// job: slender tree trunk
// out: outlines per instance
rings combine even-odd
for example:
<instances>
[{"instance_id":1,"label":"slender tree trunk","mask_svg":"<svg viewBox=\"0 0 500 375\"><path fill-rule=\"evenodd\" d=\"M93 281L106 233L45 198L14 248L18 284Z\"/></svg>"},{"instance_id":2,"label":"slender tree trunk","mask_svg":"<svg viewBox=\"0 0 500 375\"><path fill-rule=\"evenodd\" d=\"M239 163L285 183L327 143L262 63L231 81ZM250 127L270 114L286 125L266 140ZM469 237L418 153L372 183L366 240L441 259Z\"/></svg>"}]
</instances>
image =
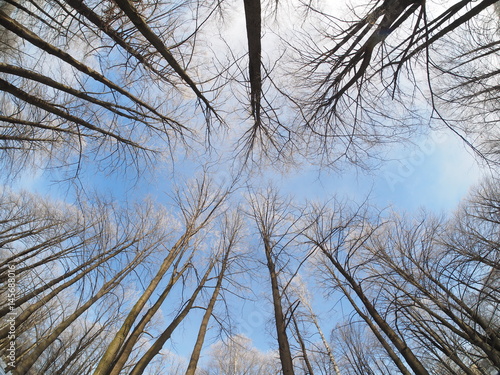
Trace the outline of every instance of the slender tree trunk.
<instances>
[{"instance_id":1,"label":"slender tree trunk","mask_svg":"<svg viewBox=\"0 0 500 375\"><path fill-rule=\"evenodd\" d=\"M228 263L228 259L229 255L231 249L228 249L222 261L221 269L218 276L216 285L210 300L203 317L197 337L196 341L185 375L195 375L195 373L200 356L208 326L209 321L212 315L213 310L222 286L222 284Z\"/></svg>"},{"instance_id":2,"label":"slender tree trunk","mask_svg":"<svg viewBox=\"0 0 500 375\"><path fill-rule=\"evenodd\" d=\"M14 375L25 375L37 360L39 357L47 348L51 344L59 337L64 330L68 327L80 316L97 301L116 287L135 267L140 262L142 255L138 254L131 263L102 286L99 291L84 304L78 308L67 318L61 323L47 336L37 341L35 346L32 349L25 352L20 356L20 359L15 368L11 369Z\"/></svg>"},{"instance_id":3,"label":"slender tree trunk","mask_svg":"<svg viewBox=\"0 0 500 375\"><path fill-rule=\"evenodd\" d=\"M278 277L275 265L272 258L272 249L269 238L263 238L268 271L270 276L274 311L276 333L279 347L279 352L282 369L284 375L294 375L293 360L286 331L287 326L283 312L280 289L279 288Z\"/></svg>"},{"instance_id":4,"label":"slender tree trunk","mask_svg":"<svg viewBox=\"0 0 500 375\"><path fill-rule=\"evenodd\" d=\"M108 375L116 362L120 353L123 349L123 345L135 321L151 296L154 292L177 257L184 253L188 247L192 238L210 222L220 206L229 193L229 191L219 192L213 195L209 193L210 184L207 180L207 176L203 175L202 181L197 181L196 191L187 192L191 196L188 198L194 201L193 206L187 208L182 201L182 196L177 196L177 201L185 216L185 230L183 234L174 245L164 260L156 274L132 308L123 322L121 327L109 345L101 359L93 375Z\"/></svg>"},{"instance_id":5,"label":"slender tree trunk","mask_svg":"<svg viewBox=\"0 0 500 375\"><path fill-rule=\"evenodd\" d=\"M299 326L296 318L294 314L291 317L293 323L297 338L297 340L300 346L302 354L302 357L306 366L307 372L308 375L314 375L314 371L310 362L308 353L307 352L307 348L299 328Z\"/></svg>"},{"instance_id":6,"label":"slender tree trunk","mask_svg":"<svg viewBox=\"0 0 500 375\"><path fill-rule=\"evenodd\" d=\"M114 338L109 345L105 353L101 359L93 375L108 375L111 370L114 363L134 323L138 316L172 264L177 256L183 251L191 235L191 232L186 232L177 242L164 260L155 276L151 281L143 293L132 308L124 321L120 329L116 334Z\"/></svg>"},{"instance_id":7,"label":"slender tree trunk","mask_svg":"<svg viewBox=\"0 0 500 375\"><path fill-rule=\"evenodd\" d=\"M157 355L162 348L165 342L169 340L172 334L177 327L190 312L199 293L204 287L210 273L214 266L214 262L211 262L206 272L186 305L181 312L158 338L131 371L130 375L142 375L144 371L153 358Z\"/></svg>"},{"instance_id":8,"label":"slender tree trunk","mask_svg":"<svg viewBox=\"0 0 500 375\"><path fill-rule=\"evenodd\" d=\"M27 294L17 299L15 305L17 307L28 301L32 298L49 289L60 282L72 276L76 273L82 270L84 270L73 279L63 285L66 288L73 284L87 274L110 259L122 252L124 248L120 248L94 264L93 263L106 255L106 253L98 255L68 272L58 277L53 279L49 282ZM0 317L2 317L9 312L8 306L7 306L0 309ZM0 339L4 338L4 331L0 329ZM90 266L87 270L83 268ZM63 289L58 288L58 292ZM47 303L46 297L44 299ZM57 294L53 294L54 297Z\"/></svg>"},{"instance_id":9,"label":"slender tree trunk","mask_svg":"<svg viewBox=\"0 0 500 375\"><path fill-rule=\"evenodd\" d=\"M365 307L368 313L405 359L408 364L417 375L429 375L428 372L412 351L406 344L390 326L380 315L376 309L367 298L361 287L354 279L328 251L320 244L317 245L334 266L345 279L361 301Z\"/></svg>"},{"instance_id":10,"label":"slender tree trunk","mask_svg":"<svg viewBox=\"0 0 500 375\"><path fill-rule=\"evenodd\" d=\"M186 72L179 64L166 46L161 38L153 32L144 19L139 13L133 4L133 2L129 0L115 0L116 3L132 22L145 38L149 41L168 63L170 66L191 89L195 93L199 100L203 102L208 110L215 114L215 111L212 107L212 105L208 99L203 95L189 75Z\"/></svg>"},{"instance_id":11,"label":"slender tree trunk","mask_svg":"<svg viewBox=\"0 0 500 375\"><path fill-rule=\"evenodd\" d=\"M336 279L338 285L341 289L343 293L349 301L351 305L359 316L363 319L380 343L394 363L396 365L403 375L413 375L406 366L381 333L379 329L368 315L366 315L356 303L350 295L349 292L341 282L333 273L333 270L331 270L332 277Z\"/></svg>"},{"instance_id":12,"label":"slender tree trunk","mask_svg":"<svg viewBox=\"0 0 500 375\"><path fill-rule=\"evenodd\" d=\"M310 307L309 305L308 307L311 317L311 318L321 338L323 345L324 345L333 368L336 375L341 375L338 365L332 350L328 342L325 337L323 332L319 324L318 320L316 316Z\"/></svg>"},{"instance_id":13,"label":"slender tree trunk","mask_svg":"<svg viewBox=\"0 0 500 375\"><path fill-rule=\"evenodd\" d=\"M62 291L74 284L81 279L90 272L105 263L106 261L115 256L123 250L121 249L116 252L109 255L109 256L95 264L91 267L89 269L85 270L73 278L62 284L53 290L37 302L30 305L16 317L16 325L19 326L24 322L37 310L41 307L47 304L50 300L58 295ZM9 331L7 326L0 329L0 339L7 337ZM45 289L45 286L44 286L39 289ZM49 284L53 284L50 281Z\"/></svg>"},{"instance_id":14,"label":"slender tree trunk","mask_svg":"<svg viewBox=\"0 0 500 375\"><path fill-rule=\"evenodd\" d=\"M151 320L157 311L158 311L173 287L189 266L189 262L191 258L186 262L181 270L177 273L177 267L183 257L179 257L173 270L169 282L154 304L146 313L135 327L132 332L126 340L117 356L117 359L114 363L109 375L119 375L133 350L134 346L137 342L141 334L143 333L146 326Z\"/></svg>"}]
</instances>

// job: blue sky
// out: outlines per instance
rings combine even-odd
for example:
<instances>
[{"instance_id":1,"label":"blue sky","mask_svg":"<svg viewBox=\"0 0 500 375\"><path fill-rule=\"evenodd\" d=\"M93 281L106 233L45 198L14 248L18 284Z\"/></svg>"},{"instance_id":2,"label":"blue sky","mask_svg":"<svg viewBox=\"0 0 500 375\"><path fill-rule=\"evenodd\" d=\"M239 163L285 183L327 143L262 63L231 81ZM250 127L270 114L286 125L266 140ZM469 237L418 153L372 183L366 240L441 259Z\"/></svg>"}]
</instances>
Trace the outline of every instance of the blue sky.
<instances>
[{"instance_id":1,"label":"blue sky","mask_svg":"<svg viewBox=\"0 0 500 375\"><path fill-rule=\"evenodd\" d=\"M335 194L360 203L368 197L370 202L382 208L390 206L399 210L414 211L423 207L437 213L453 209L461 199L465 197L471 186L477 183L486 172L478 163L471 151L454 134L433 133L424 138L416 145L394 146L388 155L391 160L382 162L378 168L370 171L365 171L352 167L339 172L309 168L282 178L280 182L282 190L294 195L298 198L321 199Z\"/></svg>"}]
</instances>

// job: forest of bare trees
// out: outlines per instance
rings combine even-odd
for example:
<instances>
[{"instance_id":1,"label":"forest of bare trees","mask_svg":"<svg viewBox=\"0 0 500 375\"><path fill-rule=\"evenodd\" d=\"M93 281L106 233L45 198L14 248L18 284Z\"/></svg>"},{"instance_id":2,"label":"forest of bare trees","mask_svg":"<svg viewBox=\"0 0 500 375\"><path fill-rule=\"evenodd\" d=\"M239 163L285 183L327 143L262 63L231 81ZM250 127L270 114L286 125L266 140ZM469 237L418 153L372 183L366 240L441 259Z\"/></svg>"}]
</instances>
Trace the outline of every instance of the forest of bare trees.
<instances>
[{"instance_id":1,"label":"forest of bare trees","mask_svg":"<svg viewBox=\"0 0 500 375\"><path fill-rule=\"evenodd\" d=\"M78 375L242 375L247 374L370 375L496 375L500 374L500 94L500 4L495 0L456 0L294 1L32 0L0 0L0 373ZM310 167L343 175L347 169L375 172L393 146L410 147L416 138L439 130L458 140L484 170L483 176L454 209L440 214L427 207L413 213L385 207L369 198L359 201L342 197L332 188L330 196L297 198L279 188L279 177ZM259 332L245 332L239 323L249 306L258 306Z\"/></svg>"}]
</instances>

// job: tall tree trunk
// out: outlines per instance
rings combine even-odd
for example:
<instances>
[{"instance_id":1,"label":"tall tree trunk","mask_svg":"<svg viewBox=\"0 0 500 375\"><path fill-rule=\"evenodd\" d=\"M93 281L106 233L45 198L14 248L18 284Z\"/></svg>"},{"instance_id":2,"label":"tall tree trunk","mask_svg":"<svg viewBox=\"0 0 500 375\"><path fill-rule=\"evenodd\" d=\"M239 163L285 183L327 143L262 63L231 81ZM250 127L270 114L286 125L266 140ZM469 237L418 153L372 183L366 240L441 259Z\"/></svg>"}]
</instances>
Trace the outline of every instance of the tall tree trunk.
<instances>
[{"instance_id":1,"label":"tall tree trunk","mask_svg":"<svg viewBox=\"0 0 500 375\"><path fill-rule=\"evenodd\" d=\"M323 253L337 270L344 278L360 300L373 320L394 345L399 352L405 359L408 364L417 375L429 375L426 369L412 351L400 337L380 315L373 304L369 301L361 287L347 271L329 252L323 245L317 243L316 245L321 249ZM353 306L355 308L355 302Z\"/></svg>"},{"instance_id":2,"label":"tall tree trunk","mask_svg":"<svg viewBox=\"0 0 500 375\"><path fill-rule=\"evenodd\" d=\"M261 68L261 5L260 0L244 0L244 5L246 25L248 45L249 65L248 69L249 73L250 89L250 100L252 113L256 126L260 126L261 122L260 116L261 110L262 83Z\"/></svg>"},{"instance_id":3,"label":"tall tree trunk","mask_svg":"<svg viewBox=\"0 0 500 375\"><path fill-rule=\"evenodd\" d=\"M98 255L68 272L58 277L53 279L47 283L27 294L17 299L14 305L17 307L28 301L32 298L42 293L62 281L72 276L79 271L84 270L74 278L57 288L57 293L51 293L43 298L43 304L47 303L49 299L56 295L59 292L73 284L84 276L110 259L122 252L127 246L123 248L120 248L109 254L110 251ZM0 309L0 317L2 317L9 312L10 308L6 306ZM0 329L0 339L3 339L5 333L3 329ZM35 304L32 304L28 309L34 311ZM24 320L18 319L18 322L20 323ZM105 256L106 257L100 260L98 259ZM90 266L88 269L84 268ZM50 294L52 297L48 298Z\"/></svg>"},{"instance_id":4,"label":"tall tree trunk","mask_svg":"<svg viewBox=\"0 0 500 375\"><path fill-rule=\"evenodd\" d=\"M333 367L334 371L336 375L341 375L338 365L332 350L319 324L317 316L313 312L311 307L307 303L307 307L309 311L312 320L321 338L323 344L326 350L331 363Z\"/></svg>"},{"instance_id":5,"label":"tall tree trunk","mask_svg":"<svg viewBox=\"0 0 500 375\"><path fill-rule=\"evenodd\" d=\"M300 346L302 354L303 359L307 370L307 374L310 375L314 375L314 371L310 362L308 353L307 352L307 348L304 340L300 331L300 329L296 318L294 314L291 317L293 323L297 338L297 340Z\"/></svg>"},{"instance_id":6,"label":"tall tree trunk","mask_svg":"<svg viewBox=\"0 0 500 375\"><path fill-rule=\"evenodd\" d=\"M97 301L116 287L140 262L142 258L142 254L137 254L137 256L123 269L101 287L99 291L84 304L78 308L67 318L61 323L47 336L37 341L35 345L29 350L23 353L20 360L12 370L13 375L25 375L37 360L39 357L47 348L51 344L60 336L63 331L67 328L81 315Z\"/></svg>"},{"instance_id":7,"label":"tall tree trunk","mask_svg":"<svg viewBox=\"0 0 500 375\"><path fill-rule=\"evenodd\" d=\"M279 352L282 369L284 375L294 375L293 360L286 331L287 326L283 312L280 289L279 288L278 277L275 265L272 258L272 247L269 238L264 237L263 239L268 269L271 281L271 285L274 311L276 333L279 347Z\"/></svg>"},{"instance_id":8,"label":"tall tree trunk","mask_svg":"<svg viewBox=\"0 0 500 375\"><path fill-rule=\"evenodd\" d=\"M218 276L216 285L210 300L203 317L197 337L196 341L185 375L195 375L196 368L200 357L208 326L209 321L212 315L213 310L218 296L220 292L226 269L228 265L228 261L229 255L231 249L227 249L223 260L222 261L221 269Z\"/></svg>"},{"instance_id":9,"label":"tall tree trunk","mask_svg":"<svg viewBox=\"0 0 500 375\"><path fill-rule=\"evenodd\" d=\"M190 312L199 293L203 288L214 266L214 262L212 261L203 277L198 284L198 285L188 302L181 312L172 322L158 338L131 371L130 375L142 375L144 371L153 358L159 353L166 341L168 341L176 328Z\"/></svg>"},{"instance_id":10,"label":"tall tree trunk","mask_svg":"<svg viewBox=\"0 0 500 375\"><path fill-rule=\"evenodd\" d=\"M172 288L187 269L190 263L192 255L184 264L181 270L177 273L177 267L183 257L179 257L172 271L172 274L167 285L152 307L146 312L139 322L134 328L132 332L126 340L117 356L117 359L114 363L109 375L116 375L120 374L141 334L143 333L146 326L148 324L159 309L169 294Z\"/></svg>"},{"instance_id":11,"label":"tall tree trunk","mask_svg":"<svg viewBox=\"0 0 500 375\"><path fill-rule=\"evenodd\" d=\"M93 375L108 375L123 350L123 345L134 323L149 299L163 279L165 275L177 258L183 254L187 249L192 238L206 226L211 220L228 195L230 191L211 191L211 184L205 173L193 189L187 191L187 198L182 196L179 191L176 200L183 215L185 220L184 227L185 231L171 249L169 253L165 258L154 278L150 282L143 293L134 305L124 320L120 329L109 345L101 359ZM187 199L191 202L184 203L182 199Z\"/></svg>"},{"instance_id":12,"label":"tall tree trunk","mask_svg":"<svg viewBox=\"0 0 500 375\"><path fill-rule=\"evenodd\" d=\"M93 375L108 375L111 370L114 363L135 321L151 296L176 258L185 248L191 236L191 232L188 230L177 242L165 258L158 271L145 290L134 305L125 319L121 327L109 345L105 353L101 359Z\"/></svg>"}]
</instances>

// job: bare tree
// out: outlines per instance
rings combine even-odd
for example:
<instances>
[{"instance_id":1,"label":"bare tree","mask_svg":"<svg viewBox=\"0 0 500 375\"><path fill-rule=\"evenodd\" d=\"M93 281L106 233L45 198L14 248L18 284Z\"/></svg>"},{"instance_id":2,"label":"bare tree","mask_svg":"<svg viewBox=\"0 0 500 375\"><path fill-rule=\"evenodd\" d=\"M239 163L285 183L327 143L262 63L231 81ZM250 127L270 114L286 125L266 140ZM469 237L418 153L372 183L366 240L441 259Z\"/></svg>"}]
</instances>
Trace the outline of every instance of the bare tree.
<instances>
[{"instance_id":1,"label":"bare tree","mask_svg":"<svg viewBox=\"0 0 500 375\"><path fill-rule=\"evenodd\" d=\"M299 135L309 142L309 152L322 157L323 164L331 165L343 158L361 166L377 153L374 146L408 139L410 134L430 122L449 128L483 157L489 157L478 148L483 141L475 139L478 131L485 131L483 126L462 131L460 124L470 118L470 113L463 105L469 101L468 108L489 106L498 94L498 87L493 83L498 72L488 67L480 71L469 69L478 62L479 57L495 59L497 44L492 28L493 0L479 2L459 1L444 5L432 2L388 0L354 5L347 10L323 10L312 2L304 3L314 25L305 32L299 29L294 35L303 42L285 42L287 46L295 51L296 75L300 77L287 94L298 109L299 122L303 128ZM496 108L487 116L483 108L481 120L494 121L498 117ZM463 106L459 111L447 111L440 96L457 108ZM464 94L464 87L471 88L470 94ZM480 37L483 33L488 35L487 40ZM435 80L439 73L442 79ZM450 57L447 64L442 62ZM460 61L451 56L460 57Z\"/></svg>"},{"instance_id":2,"label":"bare tree","mask_svg":"<svg viewBox=\"0 0 500 375\"><path fill-rule=\"evenodd\" d=\"M235 256L231 253L241 240L241 232L243 224L241 215L236 213L232 215L225 215L223 223L221 243L218 252L222 258L219 262L220 268L216 280L217 280L208 304L205 310L197 337L195 345L192 352L186 372L186 375L194 375L197 368L203 345L208 328L208 324L214 312L215 305L223 287L223 282Z\"/></svg>"},{"instance_id":3,"label":"bare tree","mask_svg":"<svg viewBox=\"0 0 500 375\"><path fill-rule=\"evenodd\" d=\"M480 193L484 197L471 204L466 202L457 217L447 225L433 218L425 218L416 222L397 220L382 233L369 250L374 255L373 266L380 265L380 269L375 268L371 273L376 272L383 284L375 286L380 292L380 305L386 308L386 316L391 317L401 333L422 347L428 354L428 360L448 369L449 373L460 371L472 374L477 366L499 366L499 338L497 332L498 313L497 308L498 298L494 278L498 265L498 258L488 248L498 242L498 225L488 219L499 215L491 210L488 216L474 215L474 211L495 201L495 190L491 185ZM484 237L476 236L483 231ZM486 250L483 257L478 254ZM487 239L486 243L480 242Z\"/></svg>"},{"instance_id":4,"label":"bare tree","mask_svg":"<svg viewBox=\"0 0 500 375\"><path fill-rule=\"evenodd\" d=\"M275 353L262 353L252 346L251 340L247 337L243 335L236 335L228 338L226 341L218 341L210 347L209 360L207 366L200 369L200 374L205 375L256 375L265 373L268 374L280 374L279 365Z\"/></svg>"},{"instance_id":5,"label":"bare tree","mask_svg":"<svg viewBox=\"0 0 500 375\"><path fill-rule=\"evenodd\" d=\"M260 190L250 184L247 197L235 196L236 176L226 186L214 182L207 167L199 177L174 188L167 207L153 200L130 205L93 196L87 200L75 192L79 206L2 188L0 197L0 356L7 357L14 327L16 334L16 366L9 365L14 373L93 374L105 375L165 373L162 367L172 356L166 346L193 315L200 319L190 359L170 370L185 375L236 373L383 374L487 374L500 368L499 265L499 179L486 180L452 217L386 215L369 208L366 202L354 209L333 199L325 205L293 203L274 188ZM105 171L124 181L132 165L137 174L168 159L176 163L178 150L206 153L208 159L243 159L243 171L250 174L270 161L276 169L293 168L295 160L336 167L341 159L366 167L376 155L376 147L408 138L425 123L445 125L492 165L498 162L498 4L493 0L457 0L448 4L418 0L381 0L328 10L328 4L298 0L284 17L285 3L244 0L235 5L223 1L97 0L0 0L0 165L9 171L0 177L10 182L29 165L52 168L52 176L64 179ZM278 352L263 354L251 346L251 340L233 333L230 295L252 270L267 277ZM325 322L308 297L309 280L317 282L336 305L348 306L335 322ZM213 322L228 338L211 347L208 366L200 368L203 347ZM246 41L234 49L227 29L241 25ZM238 254L244 231L251 256ZM214 136L214 124L232 125ZM231 19L237 5L244 11ZM324 331L332 328L332 340ZM76 180L86 190L85 180Z\"/></svg>"},{"instance_id":6,"label":"bare tree","mask_svg":"<svg viewBox=\"0 0 500 375\"><path fill-rule=\"evenodd\" d=\"M254 221L264 250L266 266L270 279L275 326L283 374L294 374L293 360L287 330L288 323L292 318L293 310L286 311L284 305L284 286L282 285L283 273L286 269L288 255L286 255L287 247L296 235L293 233L295 224L297 220L291 213L289 203L281 199L275 189L269 188L265 191L254 193L250 198L250 204L251 210L249 214Z\"/></svg>"},{"instance_id":7,"label":"bare tree","mask_svg":"<svg viewBox=\"0 0 500 375\"><path fill-rule=\"evenodd\" d=\"M309 373L313 374L315 367L319 373L333 373L336 375L340 375L340 370L332 348L325 335L321 326L319 317L312 307L311 301L312 297L303 278L299 273L288 286L286 294L287 301L290 306L294 305L294 313L292 317L295 336L306 336L300 331L305 331L308 339L302 338L297 339L300 345L303 356L309 358L304 360ZM299 321L303 325L313 326L310 328L315 330L314 334L318 334L321 340L321 343L314 342L310 337L314 335L305 328L299 328Z\"/></svg>"},{"instance_id":8,"label":"bare tree","mask_svg":"<svg viewBox=\"0 0 500 375\"><path fill-rule=\"evenodd\" d=\"M166 151L173 152L177 143L184 144L200 130L186 112L179 95L185 84L203 105L208 131L212 117L220 119L210 101L178 60L189 59L183 46L196 36L198 29L179 43L165 44L163 36L176 34L178 25L174 20L189 13L186 6L169 6L162 2L151 2L138 7L131 1L113 2L107 1L99 5L83 1L45 2L34 0L1 2L0 19L5 53L0 61L1 121L0 148L4 165L24 163L34 158L44 156L63 164L75 163L77 173L81 162L92 155L98 156L101 163L111 159L111 167L122 165L140 165ZM26 56L24 44L29 44L31 58ZM161 8L161 20L158 12L152 13L155 8Z\"/></svg>"},{"instance_id":9,"label":"bare tree","mask_svg":"<svg viewBox=\"0 0 500 375\"><path fill-rule=\"evenodd\" d=\"M332 211L324 207L312 208L305 235L318 252L316 262L320 266L323 285L339 292L352 308L343 328L334 329L342 356L348 365L345 371L349 373L385 373L391 367L380 353L385 352L385 359L390 358L401 373L488 374L499 368L498 305L498 285L494 276L498 269L498 217L498 195L495 180L487 180L460 209L455 216L447 221L426 215L412 219L396 214L384 220L365 210L350 212L340 204ZM366 344L354 342L354 330L369 329L379 344Z\"/></svg>"},{"instance_id":10,"label":"bare tree","mask_svg":"<svg viewBox=\"0 0 500 375\"><path fill-rule=\"evenodd\" d=\"M206 228L219 212L230 192L221 188L214 187L206 174L194 182L191 187L183 192L178 191L175 197L183 220L184 231L167 253L156 273L131 309L119 330L107 349L94 374L106 374L114 368L118 371L123 367L133 347L142 333L145 326L159 309L167 296L171 288L179 279L181 275L177 269L181 258L185 265L190 265L189 257L185 258L190 251L196 251L196 247L191 247L196 236ZM138 319L141 312L161 281L166 277L167 273L170 273L170 286L165 289L153 305L144 315L129 336L134 323ZM161 339L157 340L157 345L143 359L140 365L136 365L137 373L142 372L147 364L159 351L162 347L164 342L170 337L171 331L167 329ZM213 260L211 265L193 295L188 304L192 305L214 266ZM180 322L189 311L191 307L179 315ZM177 322L173 327L177 326Z\"/></svg>"},{"instance_id":11,"label":"bare tree","mask_svg":"<svg viewBox=\"0 0 500 375\"><path fill-rule=\"evenodd\" d=\"M429 374L422 363L405 341L388 322L370 299L363 284L363 279L358 276L361 271L355 261L357 254L367 240L369 240L380 224L370 223L366 217L366 209L350 213L339 204L333 211L325 207L315 209L310 220L309 229L305 233L313 248L320 252L324 257L324 269L333 286L340 289L358 315L365 321L400 371L405 374L411 373L396 352L397 350L415 374ZM370 257L361 257L361 263L366 264L370 262Z\"/></svg>"},{"instance_id":12,"label":"bare tree","mask_svg":"<svg viewBox=\"0 0 500 375\"><path fill-rule=\"evenodd\" d=\"M41 371L61 371L56 367L64 361L67 368L85 366L85 356L95 360L100 355L93 343L103 343L104 331L110 329L111 322L120 317L120 310L112 300L119 299L123 280L130 280L131 273L140 269L147 258L165 240L167 233L157 224L149 221L152 217L151 206L144 205L145 212L139 213L121 212L102 202L82 211L73 206L58 206L34 195L4 192L2 196L2 231L9 236L10 254L3 253L6 262L9 285L15 281L13 288L2 285L2 307L1 340L0 345L4 353L12 339L10 319L15 315L15 331L18 344L16 366L12 370L17 373L25 373ZM33 231L41 221L47 224ZM93 313L93 320L87 320L89 311Z\"/></svg>"},{"instance_id":13,"label":"bare tree","mask_svg":"<svg viewBox=\"0 0 500 375\"><path fill-rule=\"evenodd\" d=\"M125 338L111 369L116 372L128 363L131 352L140 353L137 343L172 288L177 287L177 281L195 276L196 288L178 316L166 330L172 332L194 306L198 294L207 287L206 283L212 279L212 271L220 260L215 254L200 278L196 277L199 271L193 264L204 261L194 258L201 243L206 238L208 227L221 211L231 189L216 188L205 174L188 188L176 192L177 207L184 230L169 250L167 243L173 240L167 213L158 207L154 213L151 204L143 203L141 208L137 207L135 213L117 210L105 202L93 206L83 205L82 211L73 206L66 206L61 209L35 195L19 195L3 192L0 208L1 230L4 237L4 246L10 250L2 253L3 263L2 276L11 283L12 265L15 264L16 290L15 299L7 304L10 292L6 284L2 284L2 323L0 327L0 344L4 353L10 342L11 325L9 321L13 308L16 315L16 334L23 345L19 345L15 371L19 373L49 368L53 371L60 371L55 367L62 362L66 348L71 348L65 366L79 368L86 362L82 358L92 347L92 341L100 342L100 347L89 357L101 360L106 357L105 348L113 348L113 339L109 343L99 338L111 331L114 337L120 338L118 326L137 319L160 281L164 278L167 283L165 290L152 304ZM134 286L136 276L143 281L150 277L150 286L142 293L136 313L123 311L131 302L127 290L127 282ZM81 338L67 333L84 320L90 310L96 319L88 324L104 324L99 334L80 332ZM235 244L237 233L233 234L228 241L223 271L227 265L230 248ZM162 256L164 264L157 268L158 261ZM213 310L216 297L207 309ZM77 300L66 305L61 300ZM224 271L217 278L222 283ZM111 302L114 297L120 301Z\"/></svg>"}]
</instances>

